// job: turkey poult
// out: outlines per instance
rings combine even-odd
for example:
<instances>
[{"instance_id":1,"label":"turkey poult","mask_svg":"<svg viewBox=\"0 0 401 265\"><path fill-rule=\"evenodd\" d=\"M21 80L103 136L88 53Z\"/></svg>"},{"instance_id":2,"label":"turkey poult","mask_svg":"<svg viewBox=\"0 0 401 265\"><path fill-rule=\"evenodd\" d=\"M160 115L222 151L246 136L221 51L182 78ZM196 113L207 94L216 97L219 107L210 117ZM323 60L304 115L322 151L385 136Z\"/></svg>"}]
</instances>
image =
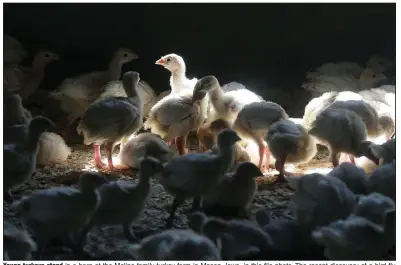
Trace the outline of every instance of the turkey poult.
<instances>
[{"instance_id":1,"label":"turkey poult","mask_svg":"<svg viewBox=\"0 0 401 265\"><path fill-rule=\"evenodd\" d=\"M333 165L335 167L339 165L339 154L342 152L358 157L368 154L367 150L369 143L366 139L367 137L367 133L365 125L360 117L355 113L346 109L329 107L318 114L315 121L312 123L308 133L309 134L317 138L319 142L327 146L330 151L330 158Z\"/></svg>"},{"instance_id":2,"label":"turkey poult","mask_svg":"<svg viewBox=\"0 0 401 265\"><path fill-rule=\"evenodd\" d=\"M140 159L144 157L149 156L159 159L163 163L167 162L169 158L173 157L173 153L165 141L162 140L158 135L151 133L142 133L133 137L121 146L120 147L119 159L122 165L133 168L139 168L139 163Z\"/></svg>"},{"instance_id":3,"label":"turkey poult","mask_svg":"<svg viewBox=\"0 0 401 265\"><path fill-rule=\"evenodd\" d=\"M38 165L42 166L54 164L60 164L66 162L67 158L71 155L71 149L67 145L64 140L60 135L50 132L46 132L41 135L39 142L40 141L39 149L37 155L36 161Z\"/></svg>"},{"instance_id":4,"label":"turkey poult","mask_svg":"<svg viewBox=\"0 0 401 265\"><path fill-rule=\"evenodd\" d=\"M36 165L42 166L54 164L60 164L65 162L70 154L71 154L71 150L66 144L62 137L55 133L51 132L43 132L39 139L39 146L38 151L36 157ZM4 144L11 144L20 143L26 141L29 135L29 125L19 124L4 128Z\"/></svg>"},{"instance_id":5,"label":"turkey poult","mask_svg":"<svg viewBox=\"0 0 401 265\"><path fill-rule=\"evenodd\" d=\"M98 206L100 202L99 192L97 190L101 185L107 182L103 175L95 172L85 172L80 176L79 185L79 189L71 187L59 187L35 191L31 194L14 203L13 207L21 218L23 222L32 232L36 239L39 249L42 251L45 244L51 240L60 237L65 238L66 237L75 240L78 232L90 219L91 216Z\"/></svg>"},{"instance_id":6,"label":"turkey poult","mask_svg":"<svg viewBox=\"0 0 401 265\"><path fill-rule=\"evenodd\" d=\"M139 80L139 73L130 71L125 73L122 78L123 84L128 97L113 97L107 98L94 102L85 112L80 123L77 128L78 134L83 134L84 138L84 145L94 144L95 158L95 165L100 168L108 168L110 171L114 169L112 158L112 154L115 146L122 142L126 142L131 135L139 130L143 124L142 115L143 102L139 95L137 87ZM107 166L102 162L100 152L100 146L104 144L107 154L108 165Z\"/></svg>"},{"instance_id":7,"label":"turkey poult","mask_svg":"<svg viewBox=\"0 0 401 265\"><path fill-rule=\"evenodd\" d=\"M392 162L379 167L373 171L367 182L367 188L368 192L376 192L384 195L396 201L396 164L394 159Z\"/></svg>"},{"instance_id":8,"label":"turkey poult","mask_svg":"<svg viewBox=\"0 0 401 265\"><path fill-rule=\"evenodd\" d=\"M196 131L206 118L207 106L208 99L207 99L205 94L201 95L192 95L192 91L188 89L184 89L183 91L171 94L165 97L153 106L149 113L148 118L144 124L145 129L150 129L152 133L158 134L163 140L168 141L175 139L178 151L180 155L187 153L186 144L188 134L192 131Z\"/></svg>"},{"instance_id":9,"label":"turkey poult","mask_svg":"<svg viewBox=\"0 0 401 265\"><path fill-rule=\"evenodd\" d=\"M317 96L330 91L344 91L345 89L357 92L363 89L370 88L381 81L388 79L383 73L386 69L392 65L392 62L386 58L377 55L371 57L367 63L366 69L355 63L350 62L328 63L324 64L313 72L307 72L307 81L301 86L305 89L312 93L312 95Z\"/></svg>"},{"instance_id":10,"label":"turkey poult","mask_svg":"<svg viewBox=\"0 0 401 265\"><path fill-rule=\"evenodd\" d=\"M337 100L331 104L330 107L343 108L354 112L360 116L366 127L367 133L367 138L376 138L385 134L388 138L385 128L389 126L387 125L392 123L392 119L387 116L380 116L379 118L377 111L369 104L362 100L347 100L345 101Z\"/></svg>"},{"instance_id":11,"label":"turkey poult","mask_svg":"<svg viewBox=\"0 0 401 265\"><path fill-rule=\"evenodd\" d=\"M328 107L348 110L353 112L359 116L362 120L366 128L367 134L367 139L376 139L383 136L388 138L388 133L386 128L394 126L393 120L387 116L381 116L379 117L375 109L371 105L367 103L362 100L348 100L344 101L340 100L343 92L337 95L337 99ZM355 158L351 155L349 155L350 162L355 163Z\"/></svg>"},{"instance_id":12,"label":"turkey poult","mask_svg":"<svg viewBox=\"0 0 401 265\"><path fill-rule=\"evenodd\" d=\"M353 209L356 201L356 196L342 181L337 178L332 178L320 174L314 173L297 177L288 176L290 183L296 190L291 200L291 207L295 214L299 224L312 228L328 224L333 221L347 217Z\"/></svg>"},{"instance_id":13,"label":"turkey poult","mask_svg":"<svg viewBox=\"0 0 401 265\"><path fill-rule=\"evenodd\" d=\"M210 123L209 122L205 123L198 129L197 133L199 141L200 150L208 150L207 153L218 153L218 146L216 145L217 141L217 136L222 130L231 128L228 122L222 119L218 119ZM253 161L251 162L256 163L250 158L252 157L248 154L248 150L244 147L248 147L250 142L238 141L240 142L235 143L234 147L235 159L233 167L228 172L235 171L238 166L240 162L248 162Z\"/></svg>"},{"instance_id":14,"label":"turkey poult","mask_svg":"<svg viewBox=\"0 0 401 265\"><path fill-rule=\"evenodd\" d=\"M250 162L242 162L237 168L235 172L231 173L227 173L223 179L203 197L203 206L212 206L216 205L226 207L233 207L237 208L239 215L246 215L246 211L253 199L257 191L257 184L255 178L264 175L260 171L257 166Z\"/></svg>"},{"instance_id":15,"label":"turkey poult","mask_svg":"<svg viewBox=\"0 0 401 265\"><path fill-rule=\"evenodd\" d=\"M155 92L149 84L142 80L140 80L138 84L138 91L143 101L144 106L143 107L143 118L146 118L150 110L157 101L157 98ZM124 89L122 82L120 81L112 81L106 84L101 90L102 92L99 98L114 97L128 97Z\"/></svg>"},{"instance_id":16,"label":"turkey poult","mask_svg":"<svg viewBox=\"0 0 401 265\"><path fill-rule=\"evenodd\" d=\"M270 151L276 160L275 167L280 173L279 180L285 180L284 176L292 174L285 171L284 167L285 163L292 163L299 164L308 162L316 155L317 151L316 142L313 137L309 135L304 127L289 120L281 120L272 124L269 129L266 139Z\"/></svg>"},{"instance_id":17,"label":"turkey poult","mask_svg":"<svg viewBox=\"0 0 401 265\"><path fill-rule=\"evenodd\" d=\"M129 182L117 181L110 182L103 185L99 188L100 200L100 205L93 214L90 220L83 230L80 242L79 242L81 246L84 242L87 234L93 226L114 225L122 225L125 237L129 240L136 242L137 240L131 229L132 222L141 215L145 204L151 190L150 179L152 177L163 170L163 165L157 159L150 157L145 157L140 162L139 182L136 185Z\"/></svg>"},{"instance_id":18,"label":"turkey poult","mask_svg":"<svg viewBox=\"0 0 401 265\"><path fill-rule=\"evenodd\" d=\"M188 90L193 91L194 87L198 80L197 78L188 79L186 76L186 65L182 57L176 54L169 54L162 57L154 63L160 65L171 72L170 82L171 90L171 94L175 94L184 90Z\"/></svg>"},{"instance_id":19,"label":"turkey poult","mask_svg":"<svg viewBox=\"0 0 401 265\"><path fill-rule=\"evenodd\" d=\"M28 179L34 172L36 168L36 158L39 146L39 141L43 132L54 129L55 127L52 121L44 117L40 116L33 118L28 127L28 134L25 141L16 143L6 144L3 147L4 170L3 185L4 198L8 201L12 199L9 189L22 183Z\"/></svg>"},{"instance_id":20,"label":"turkey poult","mask_svg":"<svg viewBox=\"0 0 401 265\"><path fill-rule=\"evenodd\" d=\"M221 246L221 255L224 260L231 260L240 259L259 254L271 248L272 243L270 236L263 231L257 224L249 220L241 219L235 219L228 221L213 217L209 218L202 212L195 212L190 215L190 227L195 231L208 237L218 245Z\"/></svg>"},{"instance_id":21,"label":"turkey poult","mask_svg":"<svg viewBox=\"0 0 401 265\"><path fill-rule=\"evenodd\" d=\"M169 229L144 238L139 244L132 245L128 247L129 251L133 254L136 260L208 260L212 261L221 260L220 249L208 238L198 234L188 229L184 230L182 229Z\"/></svg>"},{"instance_id":22,"label":"turkey poult","mask_svg":"<svg viewBox=\"0 0 401 265\"><path fill-rule=\"evenodd\" d=\"M363 90L358 93L358 94L364 101L368 103L373 107L374 107L377 112L379 117L384 116L388 116L393 120L394 124L394 128L391 127L391 125L387 128L388 134L387 133L389 139L395 131L395 124L396 120L395 115L395 105L396 101L395 96L395 86L391 85L384 85L379 87Z\"/></svg>"},{"instance_id":23,"label":"turkey poult","mask_svg":"<svg viewBox=\"0 0 401 265\"><path fill-rule=\"evenodd\" d=\"M108 69L105 71L97 71L75 77L65 79L51 95L55 99L60 101L60 108L68 114L67 120L66 129L73 123L75 119L81 116L89 105L100 96L102 87L107 83L111 81L115 81L120 79L123 65L139 57L130 49L120 48L115 51L109 63Z\"/></svg>"},{"instance_id":24,"label":"turkey poult","mask_svg":"<svg viewBox=\"0 0 401 265\"><path fill-rule=\"evenodd\" d=\"M255 218L260 227L270 236L272 243L271 251L265 252L261 259L280 260L324 260L323 251L322 247L321 247L315 243L311 235L312 229L306 226L300 225L296 219L278 218L272 218L272 212L267 207L256 212Z\"/></svg>"},{"instance_id":25,"label":"turkey poult","mask_svg":"<svg viewBox=\"0 0 401 265\"><path fill-rule=\"evenodd\" d=\"M208 192L223 178L225 174L232 166L234 162L234 152L233 147L235 143L241 140L235 132L229 129L225 129L218 136L218 145L219 149L216 154L196 153L192 153L182 156L174 157L166 164L161 180L161 184L165 187L166 191L173 195L174 199L169 218L167 220L167 227L171 226L177 208L188 198L193 198L193 209L200 208L201 197Z\"/></svg>"},{"instance_id":26,"label":"turkey poult","mask_svg":"<svg viewBox=\"0 0 401 265\"><path fill-rule=\"evenodd\" d=\"M367 186L368 178L366 175L364 170L351 163L346 162L341 164L328 173L327 177L334 177L339 179L346 184L349 189L355 194L360 195L367 194Z\"/></svg>"},{"instance_id":27,"label":"turkey poult","mask_svg":"<svg viewBox=\"0 0 401 265\"><path fill-rule=\"evenodd\" d=\"M17 228L15 225L8 221L4 221L3 224L4 225L3 232L3 260L31 260L32 256L32 252L36 251L37 247L36 243L33 240L27 231L24 229Z\"/></svg>"},{"instance_id":28,"label":"turkey poult","mask_svg":"<svg viewBox=\"0 0 401 265\"><path fill-rule=\"evenodd\" d=\"M23 100L27 100L31 94L33 94L37 90L43 79L45 74L45 69L48 64L52 62L56 61L61 58L53 52L44 50L45 51L40 51L36 54L30 67L20 67L20 88L17 92Z\"/></svg>"},{"instance_id":29,"label":"turkey poult","mask_svg":"<svg viewBox=\"0 0 401 265\"><path fill-rule=\"evenodd\" d=\"M380 145L373 143L370 144L368 148L371 154L375 159L377 163L377 164L381 165L391 163L396 157L396 139L394 138L395 139L391 139Z\"/></svg>"},{"instance_id":30,"label":"turkey poult","mask_svg":"<svg viewBox=\"0 0 401 265\"><path fill-rule=\"evenodd\" d=\"M171 89L171 93L163 98L153 106L149 113L147 121L145 123L145 129L150 129L152 133L158 134L171 145L174 139L178 150L181 155L187 152L186 147L186 142L189 132L195 130L203 123L207 116L208 101L208 97L205 95L192 96L192 92L194 87L198 80L196 78L188 79L185 74L186 68L184 61L181 56L174 54L169 54L156 61L156 64L161 65L171 72L170 83Z\"/></svg>"},{"instance_id":31,"label":"turkey poult","mask_svg":"<svg viewBox=\"0 0 401 265\"><path fill-rule=\"evenodd\" d=\"M258 145L259 149L259 162L258 166L262 171L262 165L264 157L266 156L266 166L265 164L266 171L270 166L270 152L269 147L264 145L263 139L269 131L269 127L274 123L280 120L289 118L289 116L281 106L275 103L263 101L261 102L257 102L251 103L245 106L240 110L232 128L243 139L255 141Z\"/></svg>"},{"instance_id":32,"label":"turkey poult","mask_svg":"<svg viewBox=\"0 0 401 265\"><path fill-rule=\"evenodd\" d=\"M325 254L329 259L336 260L381 260L395 244L395 203L389 198L377 193L372 193L367 196L361 196L357 204L353 213L348 216L345 220L337 220L325 226L316 229L312 234L313 238L319 243L325 247Z\"/></svg>"},{"instance_id":33,"label":"turkey poult","mask_svg":"<svg viewBox=\"0 0 401 265\"><path fill-rule=\"evenodd\" d=\"M215 120L220 118L226 120L231 125L232 125L241 109L246 105L253 102L260 102L264 100L261 97L249 90L240 84L236 83L231 85L241 86L237 89L230 86L226 86L226 92L220 86L219 82L215 76L205 76L199 80L194 89L194 96L197 95L208 94L210 97L210 106L208 116L208 121L212 122Z\"/></svg>"}]
</instances>

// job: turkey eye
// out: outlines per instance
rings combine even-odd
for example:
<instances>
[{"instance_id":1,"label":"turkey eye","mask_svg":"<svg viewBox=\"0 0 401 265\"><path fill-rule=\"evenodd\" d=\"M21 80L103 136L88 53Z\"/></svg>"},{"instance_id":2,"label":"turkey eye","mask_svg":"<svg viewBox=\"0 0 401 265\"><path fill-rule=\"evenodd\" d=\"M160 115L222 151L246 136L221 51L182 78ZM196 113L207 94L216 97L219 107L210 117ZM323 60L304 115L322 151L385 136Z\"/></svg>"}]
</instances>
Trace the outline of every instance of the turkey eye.
<instances>
[{"instance_id":1,"label":"turkey eye","mask_svg":"<svg viewBox=\"0 0 401 265\"><path fill-rule=\"evenodd\" d=\"M169 58L167 58L166 62L170 62L172 60Z\"/></svg>"},{"instance_id":2,"label":"turkey eye","mask_svg":"<svg viewBox=\"0 0 401 265\"><path fill-rule=\"evenodd\" d=\"M371 75L373 76L374 79L376 76L376 74Z\"/></svg>"},{"instance_id":3,"label":"turkey eye","mask_svg":"<svg viewBox=\"0 0 401 265\"><path fill-rule=\"evenodd\" d=\"M126 57L129 55L125 53L124 52L123 56Z\"/></svg>"},{"instance_id":4,"label":"turkey eye","mask_svg":"<svg viewBox=\"0 0 401 265\"><path fill-rule=\"evenodd\" d=\"M50 55L46 53L45 56L45 57L49 58L47 57L50 57Z\"/></svg>"}]
</instances>

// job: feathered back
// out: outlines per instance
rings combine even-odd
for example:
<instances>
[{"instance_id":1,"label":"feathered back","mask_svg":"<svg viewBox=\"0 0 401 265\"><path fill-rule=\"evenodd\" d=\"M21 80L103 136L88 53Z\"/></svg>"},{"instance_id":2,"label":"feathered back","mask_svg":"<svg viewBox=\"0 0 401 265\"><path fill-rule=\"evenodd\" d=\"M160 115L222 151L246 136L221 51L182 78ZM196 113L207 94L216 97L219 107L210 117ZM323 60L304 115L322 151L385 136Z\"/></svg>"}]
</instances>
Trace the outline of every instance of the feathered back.
<instances>
[{"instance_id":1,"label":"feathered back","mask_svg":"<svg viewBox=\"0 0 401 265\"><path fill-rule=\"evenodd\" d=\"M54 133L46 132L41 135L40 140L39 149L36 160L37 164L42 166L52 164L57 164L66 162L67 158L71 154L71 150L66 144L64 140L60 136Z\"/></svg>"},{"instance_id":2,"label":"feathered back","mask_svg":"<svg viewBox=\"0 0 401 265\"><path fill-rule=\"evenodd\" d=\"M303 118L303 123L306 128L309 129L312 123L316 118L317 115L326 107L332 103L333 103L338 92L326 92L320 96L312 99L306 106Z\"/></svg>"}]
</instances>

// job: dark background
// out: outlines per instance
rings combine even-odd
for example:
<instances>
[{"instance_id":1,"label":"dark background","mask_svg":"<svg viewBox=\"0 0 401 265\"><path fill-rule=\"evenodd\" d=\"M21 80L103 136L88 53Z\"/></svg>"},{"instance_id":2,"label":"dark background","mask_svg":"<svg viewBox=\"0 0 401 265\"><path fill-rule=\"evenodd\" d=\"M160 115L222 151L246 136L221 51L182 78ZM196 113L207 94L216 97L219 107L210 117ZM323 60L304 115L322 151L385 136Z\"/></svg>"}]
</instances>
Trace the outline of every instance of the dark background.
<instances>
[{"instance_id":1,"label":"dark background","mask_svg":"<svg viewBox=\"0 0 401 265\"><path fill-rule=\"evenodd\" d=\"M15 37L31 52L44 48L51 49L62 57L62 61L49 66L42 88L54 89L63 78L80 73L106 69L111 54L119 45L133 49L141 58L125 66L123 70L134 69L159 92L169 89L169 72L153 63L161 56L170 53L180 54L186 60L188 77L201 77L208 74L215 74L223 84L235 80L249 86L263 95L268 88L299 89L305 75L306 71L325 62L347 60L365 64L370 55L379 54L395 58L396 14L395 4L211 4L133 4L4 4L4 32Z\"/></svg>"}]
</instances>

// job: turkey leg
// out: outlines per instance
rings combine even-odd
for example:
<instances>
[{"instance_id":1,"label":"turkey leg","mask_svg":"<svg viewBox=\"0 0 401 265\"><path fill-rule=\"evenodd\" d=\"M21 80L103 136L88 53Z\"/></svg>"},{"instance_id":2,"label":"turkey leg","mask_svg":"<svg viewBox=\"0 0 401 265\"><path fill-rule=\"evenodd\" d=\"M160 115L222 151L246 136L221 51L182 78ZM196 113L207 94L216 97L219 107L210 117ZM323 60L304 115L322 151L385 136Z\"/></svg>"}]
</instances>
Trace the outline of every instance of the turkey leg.
<instances>
[{"instance_id":1,"label":"turkey leg","mask_svg":"<svg viewBox=\"0 0 401 265\"><path fill-rule=\"evenodd\" d=\"M94 157L95 166L98 168L102 168L106 167L106 164L102 162L101 158L100 149L100 145L95 144L94 147L95 159Z\"/></svg>"}]
</instances>

